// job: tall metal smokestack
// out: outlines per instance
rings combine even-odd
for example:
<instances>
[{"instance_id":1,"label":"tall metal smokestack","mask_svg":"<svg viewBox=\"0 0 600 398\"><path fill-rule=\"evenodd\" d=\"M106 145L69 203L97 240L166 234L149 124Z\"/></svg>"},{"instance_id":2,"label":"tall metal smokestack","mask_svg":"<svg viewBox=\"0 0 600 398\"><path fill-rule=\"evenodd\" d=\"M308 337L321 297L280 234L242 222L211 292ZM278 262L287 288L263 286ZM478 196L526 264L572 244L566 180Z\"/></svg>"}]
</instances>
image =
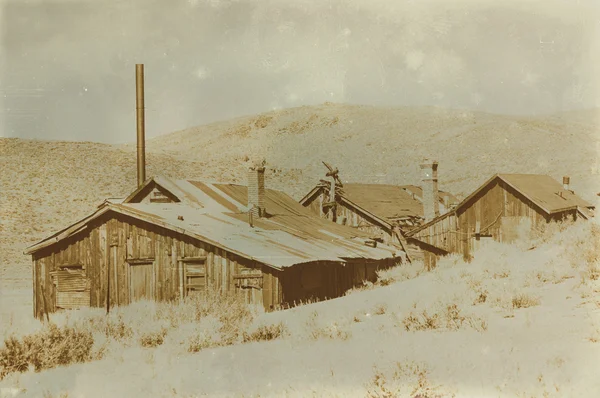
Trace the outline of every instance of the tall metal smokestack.
<instances>
[{"instance_id":1,"label":"tall metal smokestack","mask_svg":"<svg viewBox=\"0 0 600 398\"><path fill-rule=\"evenodd\" d=\"M137 179L138 187L142 185L146 179L145 166L145 119L144 96L144 64L136 64L136 103L137 125Z\"/></svg>"}]
</instances>

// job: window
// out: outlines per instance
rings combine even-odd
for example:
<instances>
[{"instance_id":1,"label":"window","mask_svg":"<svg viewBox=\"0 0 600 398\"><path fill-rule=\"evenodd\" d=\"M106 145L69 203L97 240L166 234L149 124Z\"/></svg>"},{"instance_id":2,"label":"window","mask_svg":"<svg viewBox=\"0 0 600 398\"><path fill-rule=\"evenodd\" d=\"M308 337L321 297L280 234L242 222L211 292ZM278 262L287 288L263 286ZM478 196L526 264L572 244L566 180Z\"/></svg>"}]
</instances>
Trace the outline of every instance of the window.
<instances>
[{"instance_id":1,"label":"window","mask_svg":"<svg viewBox=\"0 0 600 398\"><path fill-rule=\"evenodd\" d=\"M206 279L206 264L204 259L183 259L184 269L184 292L185 296L200 294L206 291L207 286Z\"/></svg>"}]
</instances>

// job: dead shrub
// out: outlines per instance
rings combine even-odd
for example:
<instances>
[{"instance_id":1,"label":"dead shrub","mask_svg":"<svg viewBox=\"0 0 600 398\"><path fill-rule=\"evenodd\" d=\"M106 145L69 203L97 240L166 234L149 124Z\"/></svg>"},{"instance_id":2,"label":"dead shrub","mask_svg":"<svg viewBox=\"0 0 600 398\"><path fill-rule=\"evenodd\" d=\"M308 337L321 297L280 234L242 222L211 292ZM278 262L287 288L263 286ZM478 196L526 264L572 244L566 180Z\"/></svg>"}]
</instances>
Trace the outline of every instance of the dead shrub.
<instances>
[{"instance_id":1,"label":"dead shrub","mask_svg":"<svg viewBox=\"0 0 600 398\"><path fill-rule=\"evenodd\" d=\"M143 333L140 337L139 341L142 347L156 347L162 345L164 341L166 335L168 331L164 327L159 330L155 331L150 331Z\"/></svg>"},{"instance_id":2,"label":"dead shrub","mask_svg":"<svg viewBox=\"0 0 600 398\"><path fill-rule=\"evenodd\" d=\"M210 315L216 316L221 323L221 327L219 331L221 335L221 343L224 345L229 345L241 342L244 330L250 325L255 315L249 306L245 303L244 299L240 294L224 293L216 289L209 289L206 293L200 296L195 296L186 300L187 305L191 306L191 310L194 315L194 320L198 321Z\"/></svg>"},{"instance_id":3,"label":"dead shrub","mask_svg":"<svg viewBox=\"0 0 600 398\"><path fill-rule=\"evenodd\" d=\"M205 349L213 347L217 345L208 335L204 334L195 334L189 341L187 347L187 351L191 353L195 353Z\"/></svg>"},{"instance_id":4,"label":"dead shrub","mask_svg":"<svg viewBox=\"0 0 600 398\"><path fill-rule=\"evenodd\" d=\"M4 341L4 346L0 350L0 378L4 378L7 374L15 372L23 372L32 367L37 371L80 362L85 362L93 358L92 347L94 342L92 334L89 330L76 326L65 326L59 327L51 322L38 332L24 336L20 339L12 336Z\"/></svg>"},{"instance_id":5,"label":"dead shrub","mask_svg":"<svg viewBox=\"0 0 600 398\"><path fill-rule=\"evenodd\" d=\"M486 302L489 294L490 293L486 290L478 291L478 295L475 299L473 303L473 305L481 304Z\"/></svg>"},{"instance_id":6,"label":"dead shrub","mask_svg":"<svg viewBox=\"0 0 600 398\"><path fill-rule=\"evenodd\" d=\"M118 313L116 320L110 317L105 317L105 328L104 328L106 336L118 341L126 341L131 339L134 333L133 328L128 325L125 321L122 314Z\"/></svg>"},{"instance_id":7,"label":"dead shrub","mask_svg":"<svg viewBox=\"0 0 600 398\"><path fill-rule=\"evenodd\" d=\"M540 304L540 302L539 298L535 297L532 296L525 293L521 293L514 296L513 295L512 302L512 307L515 308L526 308L538 305Z\"/></svg>"},{"instance_id":8,"label":"dead shrub","mask_svg":"<svg viewBox=\"0 0 600 398\"><path fill-rule=\"evenodd\" d=\"M383 303L380 303L376 305L374 309L374 313L377 315L384 315L387 311L387 304Z\"/></svg>"},{"instance_id":9,"label":"dead shrub","mask_svg":"<svg viewBox=\"0 0 600 398\"><path fill-rule=\"evenodd\" d=\"M487 330L487 322L481 318L469 315L463 315L462 311L455 303L447 306L442 310L434 313L430 315L425 309L419 313L411 312L403 318L402 323L406 331L413 331L434 330L444 328L448 330L457 330L461 329L466 325L478 331L483 331Z\"/></svg>"},{"instance_id":10,"label":"dead shrub","mask_svg":"<svg viewBox=\"0 0 600 398\"><path fill-rule=\"evenodd\" d=\"M331 324L313 329L310 334L310 337L315 340L326 338L326 339L339 340L348 340L352 335L350 331L340 326L336 321Z\"/></svg>"},{"instance_id":11,"label":"dead shrub","mask_svg":"<svg viewBox=\"0 0 600 398\"><path fill-rule=\"evenodd\" d=\"M413 363L403 364L397 362L394 369L391 371L384 372L377 368L374 369L374 373L370 381L366 386L367 390L367 397L372 398L412 397L415 398L440 398L443 396L438 393L440 386L435 386L431 384L428 378L429 372L425 366Z\"/></svg>"},{"instance_id":12,"label":"dead shrub","mask_svg":"<svg viewBox=\"0 0 600 398\"><path fill-rule=\"evenodd\" d=\"M434 314L430 316L425 309L420 314L416 314L412 312L407 316L403 319L403 323L404 327L407 331L416 331L437 329L440 328L439 314Z\"/></svg>"},{"instance_id":13,"label":"dead shrub","mask_svg":"<svg viewBox=\"0 0 600 398\"><path fill-rule=\"evenodd\" d=\"M243 333L243 342L262 341L267 341L276 339L281 338L287 335L288 333L287 327L282 322L278 322L280 323L265 325L261 325L255 330L250 333L246 332Z\"/></svg>"}]
</instances>

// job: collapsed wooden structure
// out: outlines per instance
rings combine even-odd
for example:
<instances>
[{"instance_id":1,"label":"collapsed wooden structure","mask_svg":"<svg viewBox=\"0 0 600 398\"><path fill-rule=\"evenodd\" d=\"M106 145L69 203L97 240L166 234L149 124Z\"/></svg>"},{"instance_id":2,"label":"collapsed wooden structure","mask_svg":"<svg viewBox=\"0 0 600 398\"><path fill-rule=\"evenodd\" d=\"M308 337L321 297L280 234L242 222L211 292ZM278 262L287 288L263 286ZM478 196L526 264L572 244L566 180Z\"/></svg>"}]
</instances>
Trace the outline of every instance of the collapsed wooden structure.
<instances>
[{"instance_id":1,"label":"collapsed wooden structure","mask_svg":"<svg viewBox=\"0 0 600 398\"><path fill-rule=\"evenodd\" d=\"M569 189L570 177L565 177L562 184L547 175L523 174L497 174L492 177L462 201L452 210L406 233L407 240L421 248L425 253L426 266L433 267L438 256L450 253L460 253L468 260L474 250L487 238L502 242L511 242L519 238L519 231L528 231L541 224L568 219L588 219L593 216L594 206L582 199Z\"/></svg>"},{"instance_id":2,"label":"collapsed wooden structure","mask_svg":"<svg viewBox=\"0 0 600 398\"><path fill-rule=\"evenodd\" d=\"M423 186L405 185L401 186L382 184L342 183L338 176L339 170L324 162L328 170L329 181L323 179L301 199L300 203L322 218L369 233L372 237L386 243L398 245L409 254L409 259L423 257L419 248L406 242L404 235L411 230L440 214L449 211L459 200L451 194L437 189L437 162L425 161L421 166L424 175Z\"/></svg>"}]
</instances>

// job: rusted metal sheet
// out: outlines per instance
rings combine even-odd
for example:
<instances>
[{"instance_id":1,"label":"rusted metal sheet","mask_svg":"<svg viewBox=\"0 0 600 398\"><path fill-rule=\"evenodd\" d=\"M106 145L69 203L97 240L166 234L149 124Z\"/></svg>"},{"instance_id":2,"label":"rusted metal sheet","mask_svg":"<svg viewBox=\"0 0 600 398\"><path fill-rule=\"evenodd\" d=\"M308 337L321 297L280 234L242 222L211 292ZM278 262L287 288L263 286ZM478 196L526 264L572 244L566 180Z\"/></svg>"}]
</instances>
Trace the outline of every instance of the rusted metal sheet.
<instances>
[{"instance_id":1,"label":"rusted metal sheet","mask_svg":"<svg viewBox=\"0 0 600 398\"><path fill-rule=\"evenodd\" d=\"M55 288L55 307L63 309L73 309L83 307L89 307L91 303L90 286L90 281L82 270L72 270L66 269L57 271L50 272Z\"/></svg>"}]
</instances>

